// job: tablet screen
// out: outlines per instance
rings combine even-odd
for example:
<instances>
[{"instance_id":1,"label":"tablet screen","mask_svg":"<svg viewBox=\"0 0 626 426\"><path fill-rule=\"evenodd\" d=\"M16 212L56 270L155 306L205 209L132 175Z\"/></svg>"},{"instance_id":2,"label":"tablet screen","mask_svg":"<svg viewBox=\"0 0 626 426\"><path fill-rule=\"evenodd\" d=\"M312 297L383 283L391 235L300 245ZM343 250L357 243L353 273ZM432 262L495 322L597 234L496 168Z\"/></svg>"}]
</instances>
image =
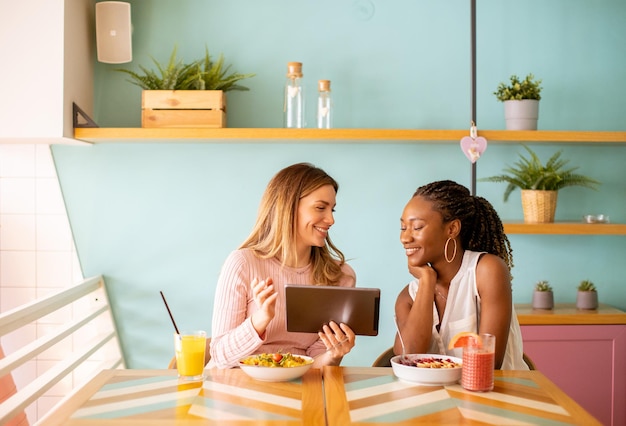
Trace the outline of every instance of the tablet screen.
<instances>
[{"instance_id":1,"label":"tablet screen","mask_svg":"<svg viewBox=\"0 0 626 426\"><path fill-rule=\"evenodd\" d=\"M380 289L374 288L342 287L326 286L300 285L286 284L285 289L287 332L303 332L316 333L322 330L323 325L335 320L336 324L345 323L358 335L376 336L378 332L380 297Z\"/></svg>"}]
</instances>

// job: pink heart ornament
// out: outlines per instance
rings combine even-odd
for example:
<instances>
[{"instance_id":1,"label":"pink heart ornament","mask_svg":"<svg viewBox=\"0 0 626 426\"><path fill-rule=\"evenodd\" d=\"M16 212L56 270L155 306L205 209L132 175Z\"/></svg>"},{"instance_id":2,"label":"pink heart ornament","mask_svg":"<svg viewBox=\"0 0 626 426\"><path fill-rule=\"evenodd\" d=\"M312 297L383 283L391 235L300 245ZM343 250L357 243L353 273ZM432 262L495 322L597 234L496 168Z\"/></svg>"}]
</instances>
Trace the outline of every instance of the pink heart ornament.
<instances>
[{"instance_id":1,"label":"pink heart ornament","mask_svg":"<svg viewBox=\"0 0 626 426\"><path fill-rule=\"evenodd\" d=\"M487 146L487 141L484 137L480 137L473 138L469 136L464 136L460 142L461 148L466 157L474 164L486 150Z\"/></svg>"}]
</instances>

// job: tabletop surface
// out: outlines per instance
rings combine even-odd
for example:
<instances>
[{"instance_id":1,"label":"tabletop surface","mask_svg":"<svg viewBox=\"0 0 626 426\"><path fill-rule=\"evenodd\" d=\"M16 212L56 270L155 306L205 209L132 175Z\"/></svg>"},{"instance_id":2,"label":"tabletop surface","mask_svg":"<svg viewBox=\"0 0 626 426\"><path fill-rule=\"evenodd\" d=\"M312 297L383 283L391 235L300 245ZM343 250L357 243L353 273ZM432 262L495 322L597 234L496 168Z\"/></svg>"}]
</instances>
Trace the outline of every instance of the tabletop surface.
<instances>
[{"instance_id":1,"label":"tabletop surface","mask_svg":"<svg viewBox=\"0 0 626 426\"><path fill-rule=\"evenodd\" d=\"M104 370L51 415L43 424L81 425L81 426L110 424L114 418L116 425L191 425L200 424L245 425L257 424L260 419L266 425L298 424L325 425L321 369L310 369L301 379L274 383L257 381L249 377L241 369L208 369L204 382L187 382L179 381L176 370Z\"/></svg>"},{"instance_id":2,"label":"tabletop surface","mask_svg":"<svg viewBox=\"0 0 626 426\"><path fill-rule=\"evenodd\" d=\"M555 425L578 424L599 424L596 420L538 371L496 371L495 391L483 393L467 392L459 385L425 386L398 380L390 368L358 367L325 367L321 370L311 368L302 379L279 383L260 382L250 378L240 369L219 370L215 369L206 370L207 377L203 382L187 383L179 381L175 370L104 370L44 419L41 424L84 426L112 424L121 425L194 425L198 424L243 425L346 425L385 424L389 425L428 424L551 424Z\"/></svg>"},{"instance_id":3,"label":"tabletop surface","mask_svg":"<svg viewBox=\"0 0 626 426\"><path fill-rule=\"evenodd\" d=\"M472 392L464 390L459 384L440 386L426 386L399 380L393 375L390 368L324 367L323 376L327 415L330 425L370 425L374 424L399 425L419 424L478 425L546 424L553 425L566 425L579 424L592 425L600 423L542 374L538 371L495 371L494 391L488 392Z\"/></svg>"}]
</instances>

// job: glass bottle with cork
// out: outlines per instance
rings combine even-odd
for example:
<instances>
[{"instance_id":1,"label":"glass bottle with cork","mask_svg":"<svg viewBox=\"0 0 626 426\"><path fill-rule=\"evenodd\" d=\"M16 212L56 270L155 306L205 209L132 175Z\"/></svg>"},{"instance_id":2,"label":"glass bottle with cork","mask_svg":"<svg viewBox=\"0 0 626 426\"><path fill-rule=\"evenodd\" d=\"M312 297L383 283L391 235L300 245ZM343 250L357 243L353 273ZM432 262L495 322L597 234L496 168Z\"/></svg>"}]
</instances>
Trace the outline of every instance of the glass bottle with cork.
<instances>
[{"instance_id":1,"label":"glass bottle with cork","mask_svg":"<svg viewBox=\"0 0 626 426\"><path fill-rule=\"evenodd\" d=\"M284 96L284 127L289 128L301 128L305 127L304 108L304 90L302 82L303 75L301 62L289 62Z\"/></svg>"},{"instance_id":2,"label":"glass bottle with cork","mask_svg":"<svg viewBox=\"0 0 626 426\"><path fill-rule=\"evenodd\" d=\"M317 127L328 129L332 128L333 105L331 95L330 80L318 80L318 93L317 116Z\"/></svg>"}]
</instances>

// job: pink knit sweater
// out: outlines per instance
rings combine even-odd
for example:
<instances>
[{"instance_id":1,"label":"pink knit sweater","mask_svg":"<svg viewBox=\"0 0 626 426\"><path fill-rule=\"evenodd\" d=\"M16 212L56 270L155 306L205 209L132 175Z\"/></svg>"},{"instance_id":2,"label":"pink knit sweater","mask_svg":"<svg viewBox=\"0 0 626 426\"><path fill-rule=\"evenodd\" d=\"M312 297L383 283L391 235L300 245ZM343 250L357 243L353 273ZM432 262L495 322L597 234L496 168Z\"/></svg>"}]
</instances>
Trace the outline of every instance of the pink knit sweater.
<instances>
[{"instance_id":1,"label":"pink knit sweater","mask_svg":"<svg viewBox=\"0 0 626 426\"><path fill-rule=\"evenodd\" d=\"M308 285L312 284L309 279L311 267L297 268L283 267L277 259L259 259L250 249L242 249L231 252L223 266L218 281L215 295L212 322L211 359L207 367L229 368L237 366L240 359L251 354L275 352L279 351L312 356L325 352L325 346L315 333L295 333L286 331L286 314L284 294L284 284L295 284ZM264 340L260 338L253 327L250 318L257 308L252 298L250 283L255 277L259 279L273 278L274 288L278 293L275 314L266 331ZM345 287L354 287L356 282L355 271L345 263L342 269L346 275L339 284Z\"/></svg>"}]
</instances>

